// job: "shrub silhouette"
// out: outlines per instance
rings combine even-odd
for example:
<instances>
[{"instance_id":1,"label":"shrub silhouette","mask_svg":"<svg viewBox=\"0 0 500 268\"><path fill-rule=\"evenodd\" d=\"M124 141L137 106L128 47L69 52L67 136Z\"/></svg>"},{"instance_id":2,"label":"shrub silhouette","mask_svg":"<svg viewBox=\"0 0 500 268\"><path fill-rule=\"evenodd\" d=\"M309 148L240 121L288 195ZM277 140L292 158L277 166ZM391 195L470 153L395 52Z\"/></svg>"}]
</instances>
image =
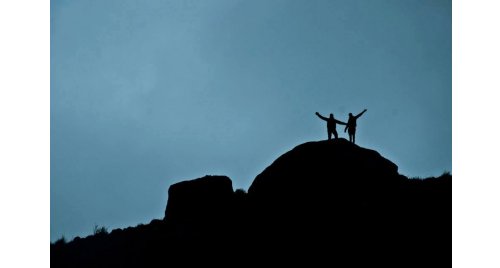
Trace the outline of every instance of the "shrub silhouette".
<instances>
[{"instance_id":1,"label":"shrub silhouette","mask_svg":"<svg viewBox=\"0 0 500 268\"><path fill-rule=\"evenodd\" d=\"M246 194L246 191L244 189L240 188L235 190L235 195L241 195L239 196L244 195Z\"/></svg>"},{"instance_id":2,"label":"shrub silhouette","mask_svg":"<svg viewBox=\"0 0 500 268\"><path fill-rule=\"evenodd\" d=\"M94 224L93 234L96 235L107 235L108 233L108 231L106 227L102 226L100 227L96 224L95 226Z\"/></svg>"},{"instance_id":3,"label":"shrub silhouette","mask_svg":"<svg viewBox=\"0 0 500 268\"><path fill-rule=\"evenodd\" d=\"M65 240L64 234L60 239L56 240L53 244L55 246L61 246L67 243L66 238Z\"/></svg>"}]
</instances>

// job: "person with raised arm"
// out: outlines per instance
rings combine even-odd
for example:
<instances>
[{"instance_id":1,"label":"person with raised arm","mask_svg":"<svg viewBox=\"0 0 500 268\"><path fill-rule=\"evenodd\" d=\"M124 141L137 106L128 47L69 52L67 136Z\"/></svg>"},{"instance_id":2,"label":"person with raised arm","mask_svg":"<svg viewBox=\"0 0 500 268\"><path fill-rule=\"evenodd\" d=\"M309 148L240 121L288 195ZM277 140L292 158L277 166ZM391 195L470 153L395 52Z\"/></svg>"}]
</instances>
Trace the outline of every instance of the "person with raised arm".
<instances>
[{"instance_id":1,"label":"person with raised arm","mask_svg":"<svg viewBox=\"0 0 500 268\"><path fill-rule=\"evenodd\" d=\"M331 135L333 134L335 139L339 138L338 137L338 134L336 130L336 124L346 125L346 123L340 121L335 119L332 113L330 114L329 118L323 116L316 112L315 114L321 119L325 121L327 121L327 128L328 136L328 140L331 140Z\"/></svg>"},{"instance_id":2,"label":"person with raised arm","mask_svg":"<svg viewBox=\"0 0 500 268\"><path fill-rule=\"evenodd\" d=\"M355 143L355 136L357 123L357 119L367 111L367 109L364 109L362 112L355 116L354 117L352 113L349 113L349 118L345 128L344 131L345 133L348 129L349 138L350 142Z\"/></svg>"}]
</instances>

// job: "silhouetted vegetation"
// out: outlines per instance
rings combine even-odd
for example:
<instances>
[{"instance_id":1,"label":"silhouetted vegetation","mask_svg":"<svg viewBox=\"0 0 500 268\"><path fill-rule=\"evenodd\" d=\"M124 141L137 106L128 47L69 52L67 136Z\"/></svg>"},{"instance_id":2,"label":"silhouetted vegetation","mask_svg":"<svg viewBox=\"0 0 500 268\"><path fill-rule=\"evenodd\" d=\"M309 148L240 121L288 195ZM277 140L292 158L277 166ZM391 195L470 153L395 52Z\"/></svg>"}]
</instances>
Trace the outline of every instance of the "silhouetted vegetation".
<instances>
[{"instance_id":1,"label":"silhouetted vegetation","mask_svg":"<svg viewBox=\"0 0 500 268\"><path fill-rule=\"evenodd\" d=\"M240 188L235 190L235 195L242 196L246 195L246 191L243 189Z\"/></svg>"},{"instance_id":2,"label":"silhouetted vegetation","mask_svg":"<svg viewBox=\"0 0 500 268\"><path fill-rule=\"evenodd\" d=\"M368 267L451 267L451 173L446 173L436 178L410 179L398 173L398 167L374 151L362 148L344 139L332 141L312 142L303 144L284 154L257 176L248 191L241 189L233 191L231 179L224 176L209 176L172 185L169 189L169 196L164 219L156 219L147 224L113 230L109 234L105 228L96 226L94 235L69 242L51 245L51 267L93 267L220 266L238 265L279 266L299 265L309 267L329 266Z\"/></svg>"},{"instance_id":3,"label":"silhouetted vegetation","mask_svg":"<svg viewBox=\"0 0 500 268\"><path fill-rule=\"evenodd\" d=\"M61 246L67 243L65 238L63 235L60 239L56 240L53 244L55 246Z\"/></svg>"},{"instance_id":4,"label":"silhouetted vegetation","mask_svg":"<svg viewBox=\"0 0 500 268\"><path fill-rule=\"evenodd\" d=\"M108 233L108 231L106 227L102 226L100 227L96 224L95 226L94 224L93 234L96 235L107 235Z\"/></svg>"}]
</instances>

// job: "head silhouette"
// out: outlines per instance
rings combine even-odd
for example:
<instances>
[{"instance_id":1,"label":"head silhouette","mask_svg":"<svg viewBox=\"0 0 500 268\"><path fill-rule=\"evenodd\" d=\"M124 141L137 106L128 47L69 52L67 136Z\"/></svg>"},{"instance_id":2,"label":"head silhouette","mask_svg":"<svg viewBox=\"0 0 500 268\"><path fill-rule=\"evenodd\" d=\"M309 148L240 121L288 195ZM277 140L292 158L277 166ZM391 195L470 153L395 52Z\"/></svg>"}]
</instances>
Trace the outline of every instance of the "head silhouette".
<instances>
[{"instance_id":1,"label":"head silhouette","mask_svg":"<svg viewBox=\"0 0 500 268\"><path fill-rule=\"evenodd\" d=\"M330 114L330 118L333 118L333 114L331 112Z\"/></svg>"},{"instance_id":2,"label":"head silhouette","mask_svg":"<svg viewBox=\"0 0 500 268\"><path fill-rule=\"evenodd\" d=\"M349 113L349 117L352 117L353 116L352 113Z\"/></svg>"}]
</instances>

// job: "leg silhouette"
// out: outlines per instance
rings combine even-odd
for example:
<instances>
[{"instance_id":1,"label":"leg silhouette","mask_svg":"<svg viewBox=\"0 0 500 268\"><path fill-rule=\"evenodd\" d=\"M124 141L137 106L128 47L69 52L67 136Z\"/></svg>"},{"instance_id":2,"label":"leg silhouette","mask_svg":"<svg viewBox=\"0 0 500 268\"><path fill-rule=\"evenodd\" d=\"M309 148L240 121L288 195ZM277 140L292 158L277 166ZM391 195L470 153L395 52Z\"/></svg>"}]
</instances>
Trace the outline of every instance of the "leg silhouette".
<instances>
[{"instance_id":1,"label":"leg silhouette","mask_svg":"<svg viewBox=\"0 0 500 268\"><path fill-rule=\"evenodd\" d=\"M348 130L349 138L350 142L355 143L355 135L356 129L354 127L350 127Z\"/></svg>"},{"instance_id":2,"label":"leg silhouette","mask_svg":"<svg viewBox=\"0 0 500 268\"><path fill-rule=\"evenodd\" d=\"M350 134L349 132L349 140L350 142L355 143L355 132L351 132Z\"/></svg>"}]
</instances>

